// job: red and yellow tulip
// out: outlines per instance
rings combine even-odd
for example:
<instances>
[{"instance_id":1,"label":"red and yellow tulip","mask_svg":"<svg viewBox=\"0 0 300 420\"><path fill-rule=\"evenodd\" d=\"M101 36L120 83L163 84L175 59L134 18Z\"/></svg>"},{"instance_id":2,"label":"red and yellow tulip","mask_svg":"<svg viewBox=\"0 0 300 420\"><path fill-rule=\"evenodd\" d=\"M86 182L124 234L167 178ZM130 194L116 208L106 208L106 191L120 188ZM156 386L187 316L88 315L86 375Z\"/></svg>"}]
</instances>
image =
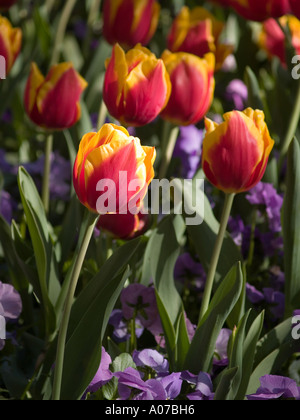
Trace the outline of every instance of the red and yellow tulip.
<instances>
[{"instance_id":1,"label":"red and yellow tulip","mask_svg":"<svg viewBox=\"0 0 300 420\"><path fill-rule=\"evenodd\" d=\"M215 186L226 193L238 193L246 191L254 187L263 177L274 142L271 138L262 111L248 108L242 112L238 111L229 112L224 115L224 122L219 125L208 119L205 120L206 134L203 143L202 166L208 180Z\"/></svg>"},{"instance_id":2,"label":"red and yellow tulip","mask_svg":"<svg viewBox=\"0 0 300 420\"><path fill-rule=\"evenodd\" d=\"M168 38L168 49L173 52L187 52L202 57L209 52L214 52L216 59L216 69L220 69L226 58L229 55L233 52L233 47L230 45L222 44L220 41L220 36L224 28L224 23L216 19L212 14L202 7L196 7L190 10L188 7L184 6L173 22Z\"/></svg>"},{"instance_id":3,"label":"red and yellow tulip","mask_svg":"<svg viewBox=\"0 0 300 420\"><path fill-rule=\"evenodd\" d=\"M205 115L209 109L213 100L215 84L214 74L215 64L215 57L213 53L206 54L203 58L185 52L172 53L168 50L163 53L162 58L170 76L172 88L171 95L168 104L161 114L162 118L176 125L189 125L198 123Z\"/></svg>"},{"instance_id":4,"label":"red and yellow tulip","mask_svg":"<svg viewBox=\"0 0 300 420\"><path fill-rule=\"evenodd\" d=\"M300 19L300 4L299 0L290 0L291 12L292 13L299 19Z\"/></svg>"},{"instance_id":5,"label":"red and yellow tulip","mask_svg":"<svg viewBox=\"0 0 300 420\"><path fill-rule=\"evenodd\" d=\"M0 10L6 10L10 8L11 6L15 4L17 0L0 0Z\"/></svg>"},{"instance_id":6,"label":"red and yellow tulip","mask_svg":"<svg viewBox=\"0 0 300 420\"><path fill-rule=\"evenodd\" d=\"M155 0L105 0L103 8L103 34L107 41L112 45L119 43L122 47L126 49L134 47L137 44L147 45L153 36L157 28L160 12L160 4Z\"/></svg>"},{"instance_id":7,"label":"red and yellow tulip","mask_svg":"<svg viewBox=\"0 0 300 420\"><path fill-rule=\"evenodd\" d=\"M32 121L39 126L51 130L60 130L68 128L74 125L79 119L81 115L81 110L79 101L82 93L87 86L87 82L76 72L72 63L62 63L52 66L47 76L43 76L36 63L32 63L29 77L26 86L24 100L26 112Z\"/></svg>"},{"instance_id":8,"label":"red and yellow tulip","mask_svg":"<svg viewBox=\"0 0 300 420\"><path fill-rule=\"evenodd\" d=\"M11 24L7 18L0 16L0 56L4 57L6 64L6 75L9 73L19 54L21 49L22 39L22 32L20 28L13 28Z\"/></svg>"},{"instance_id":9,"label":"red and yellow tulip","mask_svg":"<svg viewBox=\"0 0 300 420\"><path fill-rule=\"evenodd\" d=\"M283 66L286 66L286 50L285 35L280 26L275 19L271 19L266 20L263 24L263 28L259 38L259 46L266 51L269 58L276 56L279 58ZM287 15L278 19L282 27L287 26L290 32L291 36L291 41L294 48L297 54L300 54L300 22L295 16L291 15Z\"/></svg>"},{"instance_id":10,"label":"red and yellow tulip","mask_svg":"<svg viewBox=\"0 0 300 420\"><path fill-rule=\"evenodd\" d=\"M230 6L238 13L246 19L257 21L263 21L271 17L276 18L280 17L290 12L290 7L289 0L211 0L218 3L223 6Z\"/></svg>"},{"instance_id":11,"label":"red and yellow tulip","mask_svg":"<svg viewBox=\"0 0 300 420\"><path fill-rule=\"evenodd\" d=\"M101 216L96 226L100 229L102 229L112 235L113 237L125 240L129 240L134 238L144 233L148 226L149 218L149 214L144 214L141 212L137 214L128 213L126 214L106 214Z\"/></svg>"},{"instance_id":12,"label":"red and yellow tulip","mask_svg":"<svg viewBox=\"0 0 300 420\"><path fill-rule=\"evenodd\" d=\"M107 67L105 75L103 91L103 99L110 114L124 125L129 126L142 126L147 124L155 119L166 105L169 99L171 90L171 85L169 77L163 61L159 59L150 51L146 48L139 45L125 53L118 43L113 48L112 58L107 61Z\"/></svg>"},{"instance_id":13,"label":"red and yellow tulip","mask_svg":"<svg viewBox=\"0 0 300 420\"><path fill-rule=\"evenodd\" d=\"M141 146L140 139L130 136L125 128L111 124L105 124L98 133L88 133L81 140L73 171L73 184L78 197L81 203L94 213L104 214L109 213L136 214L147 192L147 188L154 176L153 165L157 154L154 147Z\"/></svg>"}]
</instances>

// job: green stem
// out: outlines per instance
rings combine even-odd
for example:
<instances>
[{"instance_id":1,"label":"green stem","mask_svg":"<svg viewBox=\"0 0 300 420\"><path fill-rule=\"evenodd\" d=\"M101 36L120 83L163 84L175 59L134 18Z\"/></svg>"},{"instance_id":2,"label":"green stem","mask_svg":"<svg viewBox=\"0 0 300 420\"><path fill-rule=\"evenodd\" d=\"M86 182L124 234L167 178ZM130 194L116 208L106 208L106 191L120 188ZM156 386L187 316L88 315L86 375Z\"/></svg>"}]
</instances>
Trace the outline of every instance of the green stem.
<instances>
[{"instance_id":1,"label":"green stem","mask_svg":"<svg viewBox=\"0 0 300 420\"><path fill-rule=\"evenodd\" d=\"M46 214L48 213L49 209L49 198L50 194L49 187L49 182L51 166L51 155L53 147L53 134L49 134L46 139L45 148L45 154L44 171L43 175L42 192L42 200Z\"/></svg>"},{"instance_id":2,"label":"green stem","mask_svg":"<svg viewBox=\"0 0 300 420\"><path fill-rule=\"evenodd\" d=\"M162 158L159 171L159 179L163 179L166 176L173 154L177 139L179 132L179 128L178 126L174 126L171 130L169 137L167 137L167 141L164 140L162 146Z\"/></svg>"},{"instance_id":3,"label":"green stem","mask_svg":"<svg viewBox=\"0 0 300 420\"><path fill-rule=\"evenodd\" d=\"M77 256L75 265L74 265L68 292L66 298L63 315L62 318L58 337L57 350L55 365L53 389L52 399L56 401L60 399L63 368L65 349L67 333L71 310L77 285L79 277L86 253L98 219L98 216L92 213L88 213L89 221L79 252Z\"/></svg>"},{"instance_id":4,"label":"green stem","mask_svg":"<svg viewBox=\"0 0 300 420\"><path fill-rule=\"evenodd\" d=\"M221 218L219 230L214 247L211 259L210 266L206 281L199 317L199 325L201 321L209 306L214 280L219 259L224 239L229 218L231 211L234 198L235 194L226 194L225 201Z\"/></svg>"},{"instance_id":5,"label":"green stem","mask_svg":"<svg viewBox=\"0 0 300 420\"><path fill-rule=\"evenodd\" d=\"M255 245L255 233L257 214L257 210L256 207L253 211L251 227L251 231L250 242L248 257L246 262L246 266L251 267L253 261Z\"/></svg>"},{"instance_id":6,"label":"green stem","mask_svg":"<svg viewBox=\"0 0 300 420\"><path fill-rule=\"evenodd\" d=\"M107 108L103 100L102 99L101 103L98 116L97 129L100 130L103 125L104 125L107 114Z\"/></svg>"},{"instance_id":7,"label":"green stem","mask_svg":"<svg viewBox=\"0 0 300 420\"><path fill-rule=\"evenodd\" d=\"M67 26L68 23L72 12L75 6L75 4L77 0L67 0L61 16L57 30L55 39L54 44L50 66L56 64L59 60L60 55Z\"/></svg>"},{"instance_id":8,"label":"green stem","mask_svg":"<svg viewBox=\"0 0 300 420\"><path fill-rule=\"evenodd\" d=\"M280 159L279 166L280 168L282 166L282 162L287 153L290 144L296 132L300 117L300 81L298 84L297 90L294 107L293 106L293 111L290 118L287 132L282 143L280 155Z\"/></svg>"},{"instance_id":9,"label":"green stem","mask_svg":"<svg viewBox=\"0 0 300 420\"><path fill-rule=\"evenodd\" d=\"M101 6L101 0L93 0L91 6L88 18L88 26L91 27L97 20Z\"/></svg>"},{"instance_id":10,"label":"green stem","mask_svg":"<svg viewBox=\"0 0 300 420\"><path fill-rule=\"evenodd\" d=\"M130 353L131 355L136 348L137 348L136 331L135 326L136 328L136 317L134 316L130 321Z\"/></svg>"}]
</instances>

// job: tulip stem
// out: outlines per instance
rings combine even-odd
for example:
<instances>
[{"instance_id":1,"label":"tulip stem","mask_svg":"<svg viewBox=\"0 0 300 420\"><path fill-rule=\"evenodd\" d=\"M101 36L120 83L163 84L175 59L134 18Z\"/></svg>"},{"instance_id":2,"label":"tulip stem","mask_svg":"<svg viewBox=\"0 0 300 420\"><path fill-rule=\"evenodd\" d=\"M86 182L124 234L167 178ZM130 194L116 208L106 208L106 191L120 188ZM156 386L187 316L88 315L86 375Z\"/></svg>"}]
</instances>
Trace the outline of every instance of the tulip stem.
<instances>
[{"instance_id":1,"label":"tulip stem","mask_svg":"<svg viewBox=\"0 0 300 420\"><path fill-rule=\"evenodd\" d=\"M53 134L49 134L46 139L45 152L44 171L43 175L42 192L42 200L46 214L49 212L49 198L50 194L49 187L50 174L51 166L51 157L53 146Z\"/></svg>"},{"instance_id":2,"label":"tulip stem","mask_svg":"<svg viewBox=\"0 0 300 420\"><path fill-rule=\"evenodd\" d=\"M178 126L174 126L171 130L170 134L167 138L167 143L163 138L162 151L162 158L159 171L159 179L163 179L166 175L168 170L169 165L171 161L176 143L179 132L179 128Z\"/></svg>"},{"instance_id":3,"label":"tulip stem","mask_svg":"<svg viewBox=\"0 0 300 420\"><path fill-rule=\"evenodd\" d=\"M214 281L217 267L223 243L228 222L232 207L235 194L233 193L231 194L226 194L225 199L223 210L221 218L219 230L214 247L210 263L210 265L206 281L204 293L203 295L201 308L200 310L198 326L199 326L209 306Z\"/></svg>"},{"instance_id":4,"label":"tulip stem","mask_svg":"<svg viewBox=\"0 0 300 420\"><path fill-rule=\"evenodd\" d=\"M64 9L63 9L59 23L56 34L50 65L51 66L57 63L59 60L60 55L67 26L68 23L72 12L74 7L77 0L67 0Z\"/></svg>"},{"instance_id":5,"label":"tulip stem","mask_svg":"<svg viewBox=\"0 0 300 420\"><path fill-rule=\"evenodd\" d=\"M103 125L104 125L107 114L107 108L105 104L103 98L100 105L99 113L98 115L97 130L99 131Z\"/></svg>"},{"instance_id":6,"label":"tulip stem","mask_svg":"<svg viewBox=\"0 0 300 420\"><path fill-rule=\"evenodd\" d=\"M287 131L282 144L280 158L280 166L279 164L280 168L282 164L282 161L286 155L290 144L296 132L300 117L300 82L298 82L297 94L296 95L295 102L289 123Z\"/></svg>"},{"instance_id":7,"label":"tulip stem","mask_svg":"<svg viewBox=\"0 0 300 420\"><path fill-rule=\"evenodd\" d=\"M96 21L98 17L99 12L101 8L101 1L103 0L93 0L91 6L88 18L88 24L90 28Z\"/></svg>"},{"instance_id":8,"label":"tulip stem","mask_svg":"<svg viewBox=\"0 0 300 420\"><path fill-rule=\"evenodd\" d=\"M52 400L60 400L61 393L61 389L65 351L67 333L70 316L75 293L79 277L85 257L89 244L99 217L99 216L89 212L87 216L88 218L88 225L80 247L72 273L68 292L66 298L60 327L58 335L57 351L56 356L54 376Z\"/></svg>"}]
</instances>

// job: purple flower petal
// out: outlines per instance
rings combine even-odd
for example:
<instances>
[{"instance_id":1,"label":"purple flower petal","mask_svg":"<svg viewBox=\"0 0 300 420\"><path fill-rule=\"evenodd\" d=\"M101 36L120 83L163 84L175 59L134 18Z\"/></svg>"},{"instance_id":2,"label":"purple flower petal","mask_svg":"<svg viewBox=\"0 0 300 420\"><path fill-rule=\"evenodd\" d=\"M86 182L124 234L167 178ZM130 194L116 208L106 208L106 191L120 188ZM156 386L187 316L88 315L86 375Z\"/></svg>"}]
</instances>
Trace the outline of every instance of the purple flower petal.
<instances>
[{"instance_id":1,"label":"purple flower petal","mask_svg":"<svg viewBox=\"0 0 300 420\"><path fill-rule=\"evenodd\" d=\"M19 294L12 285L3 283L0 280L0 314L8 320L13 320L17 319L20 315L22 311L22 302L21 298Z\"/></svg>"},{"instance_id":2,"label":"purple flower petal","mask_svg":"<svg viewBox=\"0 0 300 420\"><path fill-rule=\"evenodd\" d=\"M133 359L136 365L139 366L146 366L150 367L156 371L158 373L164 373L169 371L169 364L167 360L158 352L155 350L149 349L145 349L141 351L134 351L133 355Z\"/></svg>"},{"instance_id":3,"label":"purple flower petal","mask_svg":"<svg viewBox=\"0 0 300 420\"><path fill-rule=\"evenodd\" d=\"M260 381L261 385L255 394L249 395L247 397L248 400L266 400L283 398L284 399L293 399L300 400L300 388L295 381L289 378L281 376L273 375L266 375L262 377L261 376Z\"/></svg>"},{"instance_id":4,"label":"purple flower petal","mask_svg":"<svg viewBox=\"0 0 300 420\"><path fill-rule=\"evenodd\" d=\"M167 399L172 400L173 400L178 397L179 393L180 395L182 385L181 372L174 372L167 376L163 377L160 381L164 388L166 393Z\"/></svg>"},{"instance_id":5,"label":"purple flower petal","mask_svg":"<svg viewBox=\"0 0 300 420\"><path fill-rule=\"evenodd\" d=\"M109 367L112 362L110 355L105 351L104 347L102 347L101 360L99 368L95 376L88 387L86 392L95 392L101 388L101 387L112 379L113 375L109 368Z\"/></svg>"}]
</instances>

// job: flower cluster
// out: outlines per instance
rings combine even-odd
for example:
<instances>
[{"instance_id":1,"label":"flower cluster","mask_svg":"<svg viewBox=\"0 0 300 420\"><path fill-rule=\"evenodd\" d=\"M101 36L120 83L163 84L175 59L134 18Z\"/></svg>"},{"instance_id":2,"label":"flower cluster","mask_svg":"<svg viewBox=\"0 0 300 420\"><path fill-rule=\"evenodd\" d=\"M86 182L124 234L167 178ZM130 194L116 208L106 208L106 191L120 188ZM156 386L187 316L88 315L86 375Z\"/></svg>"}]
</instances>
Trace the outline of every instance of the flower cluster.
<instances>
[{"instance_id":1,"label":"flower cluster","mask_svg":"<svg viewBox=\"0 0 300 420\"><path fill-rule=\"evenodd\" d=\"M300 400L299 366L300 314L300 241L299 207L300 203L300 90L299 86L300 20L299 0L207 0L200 3L187 1L127 0L43 2L0 0L0 399L28 400L185 401L186 405L205 400Z\"/></svg>"}]
</instances>

